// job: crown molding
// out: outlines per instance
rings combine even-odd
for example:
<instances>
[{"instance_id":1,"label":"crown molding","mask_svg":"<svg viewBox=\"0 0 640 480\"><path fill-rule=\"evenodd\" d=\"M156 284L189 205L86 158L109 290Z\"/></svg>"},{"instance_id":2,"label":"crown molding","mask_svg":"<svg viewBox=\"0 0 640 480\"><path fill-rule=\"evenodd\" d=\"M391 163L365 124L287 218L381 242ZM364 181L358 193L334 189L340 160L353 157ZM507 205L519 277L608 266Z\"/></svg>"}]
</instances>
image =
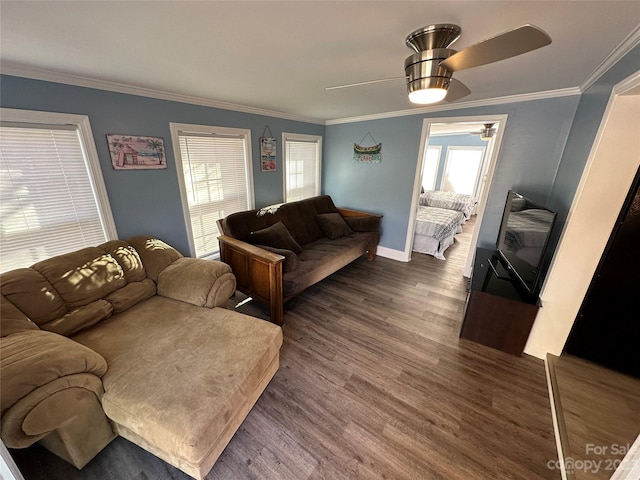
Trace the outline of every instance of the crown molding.
<instances>
[{"instance_id":1,"label":"crown molding","mask_svg":"<svg viewBox=\"0 0 640 480\"><path fill-rule=\"evenodd\" d=\"M640 44L640 25L638 25L613 50L583 82L580 86L581 93L583 92L591 86L623 57L639 44Z\"/></svg>"},{"instance_id":2,"label":"crown molding","mask_svg":"<svg viewBox=\"0 0 640 480\"><path fill-rule=\"evenodd\" d=\"M27 66L11 62L2 61L2 74L76 86L134 95L177 102L259 115L309 123L324 125L324 120L253 107L225 102L202 97L192 96L109 81Z\"/></svg>"},{"instance_id":3,"label":"crown molding","mask_svg":"<svg viewBox=\"0 0 640 480\"><path fill-rule=\"evenodd\" d=\"M472 101L438 105L391 112L339 119L327 120L325 125L333 125L359 122L383 119L413 115L417 115L470 108L491 106L512 103L579 95L582 93L579 87L568 88L515 95Z\"/></svg>"}]
</instances>

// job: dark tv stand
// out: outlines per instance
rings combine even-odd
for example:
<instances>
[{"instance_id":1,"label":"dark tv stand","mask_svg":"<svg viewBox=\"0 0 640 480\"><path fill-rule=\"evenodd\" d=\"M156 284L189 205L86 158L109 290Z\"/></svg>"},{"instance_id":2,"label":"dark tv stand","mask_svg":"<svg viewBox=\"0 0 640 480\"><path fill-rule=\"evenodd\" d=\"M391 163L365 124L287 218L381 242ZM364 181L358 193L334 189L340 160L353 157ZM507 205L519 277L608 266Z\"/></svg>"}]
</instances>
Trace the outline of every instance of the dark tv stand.
<instances>
[{"instance_id":1,"label":"dark tv stand","mask_svg":"<svg viewBox=\"0 0 640 480\"><path fill-rule=\"evenodd\" d=\"M528 294L511 275L506 267L502 264L498 253L493 249L477 248L476 254L460 337L480 343L514 355L521 355L523 351L540 305L538 295Z\"/></svg>"}]
</instances>

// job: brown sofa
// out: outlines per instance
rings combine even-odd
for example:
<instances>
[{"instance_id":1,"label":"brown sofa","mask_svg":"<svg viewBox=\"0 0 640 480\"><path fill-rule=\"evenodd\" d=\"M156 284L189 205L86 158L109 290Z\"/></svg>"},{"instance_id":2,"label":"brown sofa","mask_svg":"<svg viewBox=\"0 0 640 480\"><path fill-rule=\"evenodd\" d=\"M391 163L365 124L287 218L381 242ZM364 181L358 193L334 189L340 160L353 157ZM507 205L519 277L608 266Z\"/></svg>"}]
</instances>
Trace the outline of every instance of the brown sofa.
<instances>
[{"instance_id":1,"label":"brown sofa","mask_svg":"<svg viewBox=\"0 0 640 480\"><path fill-rule=\"evenodd\" d=\"M238 290L269 306L271 322L283 325L283 304L304 290L345 266L365 253L373 261L380 238L380 220L382 216L358 211L336 208L330 196L326 195L263 209L234 213L217 222L222 235L219 237L221 260L230 265L236 277Z\"/></svg>"},{"instance_id":2,"label":"brown sofa","mask_svg":"<svg viewBox=\"0 0 640 480\"><path fill-rule=\"evenodd\" d=\"M43 261L30 267L1 274L0 375L1 438L9 448L24 448L37 441L80 469L118 434L198 479L205 477L278 368L282 333L276 325L223 308L237 284L229 266L219 262L186 258L170 246L152 237L138 237L125 241L114 241Z\"/></svg>"}]
</instances>

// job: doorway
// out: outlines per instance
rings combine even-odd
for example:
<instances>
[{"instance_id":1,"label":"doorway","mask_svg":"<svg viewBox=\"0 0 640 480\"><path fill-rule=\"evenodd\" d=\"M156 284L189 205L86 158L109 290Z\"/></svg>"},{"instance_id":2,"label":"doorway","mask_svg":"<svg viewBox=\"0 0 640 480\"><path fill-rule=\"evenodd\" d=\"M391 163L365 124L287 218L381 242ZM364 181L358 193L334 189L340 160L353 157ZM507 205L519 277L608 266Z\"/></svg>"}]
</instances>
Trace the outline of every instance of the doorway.
<instances>
[{"instance_id":1,"label":"doorway","mask_svg":"<svg viewBox=\"0 0 640 480\"><path fill-rule=\"evenodd\" d=\"M447 148L435 139L446 134L450 135L455 134L480 137L480 132L486 124L493 124L495 129L494 133L487 141L483 142L484 154L484 161L475 173L472 180L466 182L473 185L473 191L478 202L475 209L476 219L475 226L467 252L463 275L467 277L471 275L473 258L478 239L478 234L482 219L508 115L489 115L485 116L461 117L450 117L424 120L415 180L404 254L408 261L411 257L414 238L416 218L419 204L421 190L444 190L443 186L449 189L445 175L447 154ZM438 157L442 158L439 164L435 163Z\"/></svg>"}]
</instances>

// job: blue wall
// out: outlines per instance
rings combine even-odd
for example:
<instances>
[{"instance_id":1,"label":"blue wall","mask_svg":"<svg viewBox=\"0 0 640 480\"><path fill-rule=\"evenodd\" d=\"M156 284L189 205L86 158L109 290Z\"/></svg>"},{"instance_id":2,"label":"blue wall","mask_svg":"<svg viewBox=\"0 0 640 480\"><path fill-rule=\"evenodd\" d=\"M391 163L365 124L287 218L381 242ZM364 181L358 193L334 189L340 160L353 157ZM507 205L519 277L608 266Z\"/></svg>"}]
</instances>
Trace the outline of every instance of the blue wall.
<instances>
[{"instance_id":1,"label":"blue wall","mask_svg":"<svg viewBox=\"0 0 640 480\"><path fill-rule=\"evenodd\" d=\"M89 117L119 238L126 238L139 234L155 235L173 245L184 254L189 255L188 242L169 127L170 122L251 129L253 170L256 207L283 202L282 147L282 132L323 135L325 126L233 111L61 84L2 75L0 79L0 106L10 108L89 115ZM143 135L164 137L167 160L167 170L156 170L117 171L112 168L106 138L107 133ZM261 172L259 164L259 139L267 123L278 142L277 155L278 167L276 172Z\"/></svg>"},{"instance_id":2,"label":"blue wall","mask_svg":"<svg viewBox=\"0 0 640 480\"><path fill-rule=\"evenodd\" d=\"M613 86L636 71L640 62L640 47L635 47L582 95L455 110L328 126L299 122L264 116L8 76L0 76L0 104L4 107L89 115L119 237L124 238L141 233L157 234L187 254L188 246L168 122L212 125L252 129L255 200L258 207L282 201L282 131L324 136L323 192L332 195L336 205L383 213L381 246L402 251L405 244L423 120L452 117L508 114L503 140L479 235L479 246L492 247L495 243L507 190L512 188L559 212L558 221L562 226L579 182ZM167 170L117 171L112 169L105 137L106 133L127 133L164 137L168 164ZM278 140L278 172L259 172L258 139L267 123ZM368 132L383 145L381 164L359 164L352 160L353 145ZM553 245L561 228L556 228Z\"/></svg>"},{"instance_id":3,"label":"blue wall","mask_svg":"<svg viewBox=\"0 0 640 480\"><path fill-rule=\"evenodd\" d=\"M479 135L465 134L460 135L447 135L429 136L429 146L442 146L441 150L436 179L435 190L440 190L442 187L442 181L444 174L444 168L446 160L448 147L463 146L474 146L487 147L488 142L481 139Z\"/></svg>"},{"instance_id":4,"label":"blue wall","mask_svg":"<svg viewBox=\"0 0 640 480\"><path fill-rule=\"evenodd\" d=\"M508 114L492 186L489 193L484 219L479 232L479 247L491 247L495 245L507 191L512 188L543 204L548 204L556 174L579 100L578 95L475 108L464 108L448 111L326 126L323 189L325 193L332 195L337 205L383 213L381 246L400 251L404 250L419 151L421 131L424 119ZM362 138L369 131L378 142L382 142L382 164L357 164L352 159L353 143Z\"/></svg>"},{"instance_id":5,"label":"blue wall","mask_svg":"<svg viewBox=\"0 0 640 480\"><path fill-rule=\"evenodd\" d=\"M553 188L550 199L552 208L558 211L558 221L563 225L582 175L613 88L618 83L640 70L640 46L636 46L601 77L581 95L574 122L568 137L567 143Z\"/></svg>"}]
</instances>

